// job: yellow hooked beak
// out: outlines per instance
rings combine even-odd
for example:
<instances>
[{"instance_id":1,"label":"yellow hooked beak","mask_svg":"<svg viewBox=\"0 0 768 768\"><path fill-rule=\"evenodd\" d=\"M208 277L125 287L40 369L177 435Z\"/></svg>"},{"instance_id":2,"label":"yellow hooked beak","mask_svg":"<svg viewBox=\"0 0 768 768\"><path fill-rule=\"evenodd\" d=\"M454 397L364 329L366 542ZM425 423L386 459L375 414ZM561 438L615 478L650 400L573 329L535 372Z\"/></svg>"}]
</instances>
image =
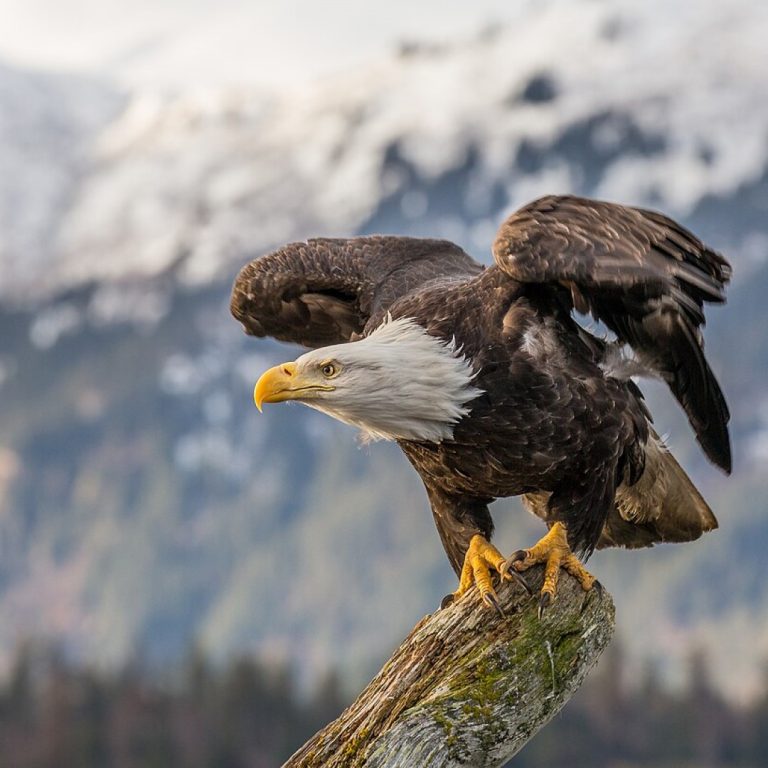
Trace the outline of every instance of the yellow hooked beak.
<instances>
[{"instance_id":1,"label":"yellow hooked beak","mask_svg":"<svg viewBox=\"0 0 768 768\"><path fill-rule=\"evenodd\" d=\"M258 380L254 389L254 403L261 413L263 403L273 403L310 397L313 392L334 390L334 387L321 384L306 374L298 374L296 363L291 362L278 365L266 371Z\"/></svg>"}]
</instances>

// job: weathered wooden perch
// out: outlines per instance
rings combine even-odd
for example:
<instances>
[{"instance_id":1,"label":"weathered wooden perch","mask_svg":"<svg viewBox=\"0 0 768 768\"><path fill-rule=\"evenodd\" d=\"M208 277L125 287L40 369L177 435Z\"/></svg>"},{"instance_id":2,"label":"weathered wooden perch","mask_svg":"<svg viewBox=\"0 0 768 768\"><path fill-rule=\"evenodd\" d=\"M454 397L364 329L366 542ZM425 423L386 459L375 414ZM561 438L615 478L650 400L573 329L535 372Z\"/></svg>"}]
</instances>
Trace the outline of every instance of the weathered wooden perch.
<instances>
[{"instance_id":1,"label":"weathered wooden perch","mask_svg":"<svg viewBox=\"0 0 768 768\"><path fill-rule=\"evenodd\" d=\"M572 577L562 573L557 600L539 621L536 600L513 583L500 587L499 596L506 619L482 605L473 589L456 604L422 619L354 703L285 762L284 768L297 768L365 766L369 768L418 768L422 766L499 766L511 757L560 710L577 689L611 639L614 627L614 607L609 594L595 590L586 594ZM544 573L540 567L527 572L526 578L537 594Z\"/></svg>"}]
</instances>

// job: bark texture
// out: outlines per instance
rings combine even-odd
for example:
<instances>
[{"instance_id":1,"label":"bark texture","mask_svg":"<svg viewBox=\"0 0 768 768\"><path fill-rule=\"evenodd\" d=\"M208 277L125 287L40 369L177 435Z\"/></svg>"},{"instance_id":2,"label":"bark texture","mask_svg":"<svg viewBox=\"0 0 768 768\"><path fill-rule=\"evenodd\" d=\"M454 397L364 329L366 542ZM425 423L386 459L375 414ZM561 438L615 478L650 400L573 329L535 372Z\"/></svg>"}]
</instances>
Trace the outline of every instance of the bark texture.
<instances>
[{"instance_id":1,"label":"bark texture","mask_svg":"<svg viewBox=\"0 0 768 768\"><path fill-rule=\"evenodd\" d=\"M457 603L422 619L358 698L341 716L314 736L286 762L284 768L346 767L387 768L417 768L421 766L499 766L513 756L573 695L612 637L614 626L614 607L609 595L596 589L586 594L572 577L562 572L556 601L539 621L537 614L537 598L529 596L518 584L506 583L497 592L506 615L504 619L482 604L474 588ZM542 580L542 567L526 572L526 578L537 596Z\"/></svg>"}]
</instances>

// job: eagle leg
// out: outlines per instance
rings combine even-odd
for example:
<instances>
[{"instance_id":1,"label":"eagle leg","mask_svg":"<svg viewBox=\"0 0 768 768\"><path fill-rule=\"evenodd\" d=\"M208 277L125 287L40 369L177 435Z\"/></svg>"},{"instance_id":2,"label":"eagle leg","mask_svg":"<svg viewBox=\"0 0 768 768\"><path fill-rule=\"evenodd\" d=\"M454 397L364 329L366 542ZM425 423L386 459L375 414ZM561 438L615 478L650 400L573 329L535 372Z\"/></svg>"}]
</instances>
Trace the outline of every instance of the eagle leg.
<instances>
[{"instance_id":1,"label":"eagle leg","mask_svg":"<svg viewBox=\"0 0 768 768\"><path fill-rule=\"evenodd\" d=\"M565 527L559 522L553 525L545 536L528 550L517 550L501 567L500 572L505 573L509 571L522 572L539 563L545 563L544 583L540 593L538 614L540 619L547 607L554 601L561 567L577 579L585 591L601 586L594 576L588 572L577 557L573 554L568 545Z\"/></svg>"},{"instance_id":2,"label":"eagle leg","mask_svg":"<svg viewBox=\"0 0 768 768\"><path fill-rule=\"evenodd\" d=\"M489 607L493 608L504 618L504 614L493 586L491 570L498 572L503 580L518 580L530 594L530 589L525 581L516 571L504 566L507 562L497 549L482 535L477 534L472 537L466 553L460 577L458 589L441 600L441 608L446 608L458 599L474 585L478 588L482 600Z\"/></svg>"}]
</instances>

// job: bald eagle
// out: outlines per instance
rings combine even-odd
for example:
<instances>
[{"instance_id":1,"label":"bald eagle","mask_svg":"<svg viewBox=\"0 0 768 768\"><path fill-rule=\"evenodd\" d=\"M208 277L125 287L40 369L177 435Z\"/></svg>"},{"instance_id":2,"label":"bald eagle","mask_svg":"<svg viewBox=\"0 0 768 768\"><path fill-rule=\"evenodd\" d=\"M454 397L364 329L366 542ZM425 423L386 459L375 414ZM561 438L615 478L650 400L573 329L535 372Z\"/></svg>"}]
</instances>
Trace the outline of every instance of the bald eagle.
<instances>
[{"instance_id":1,"label":"bald eagle","mask_svg":"<svg viewBox=\"0 0 768 768\"><path fill-rule=\"evenodd\" d=\"M230 310L249 334L302 344L311 351L265 372L253 390L256 405L295 400L363 430L368 436L396 441L423 480L440 538L460 582L443 603L448 604L475 584L484 603L498 608L493 578L512 579L536 563L546 563L540 611L555 599L558 576L563 567L588 591L597 583L581 563L598 547L646 547L658 542L690 542L718 525L712 511L651 426L652 418L633 376L646 373L664 379L682 407L706 456L728 474L731 468L727 404L702 350L703 302L723 303L730 264L682 226L658 212L569 196L547 196L520 208L503 223L493 245L493 265L485 269L455 244L443 240L382 236L311 240L289 244L244 266L234 284ZM505 559L490 542L494 525L487 505L495 499L517 495L550 529L538 543ZM616 337L610 341L589 332L573 318L574 310L600 320Z\"/></svg>"}]
</instances>

